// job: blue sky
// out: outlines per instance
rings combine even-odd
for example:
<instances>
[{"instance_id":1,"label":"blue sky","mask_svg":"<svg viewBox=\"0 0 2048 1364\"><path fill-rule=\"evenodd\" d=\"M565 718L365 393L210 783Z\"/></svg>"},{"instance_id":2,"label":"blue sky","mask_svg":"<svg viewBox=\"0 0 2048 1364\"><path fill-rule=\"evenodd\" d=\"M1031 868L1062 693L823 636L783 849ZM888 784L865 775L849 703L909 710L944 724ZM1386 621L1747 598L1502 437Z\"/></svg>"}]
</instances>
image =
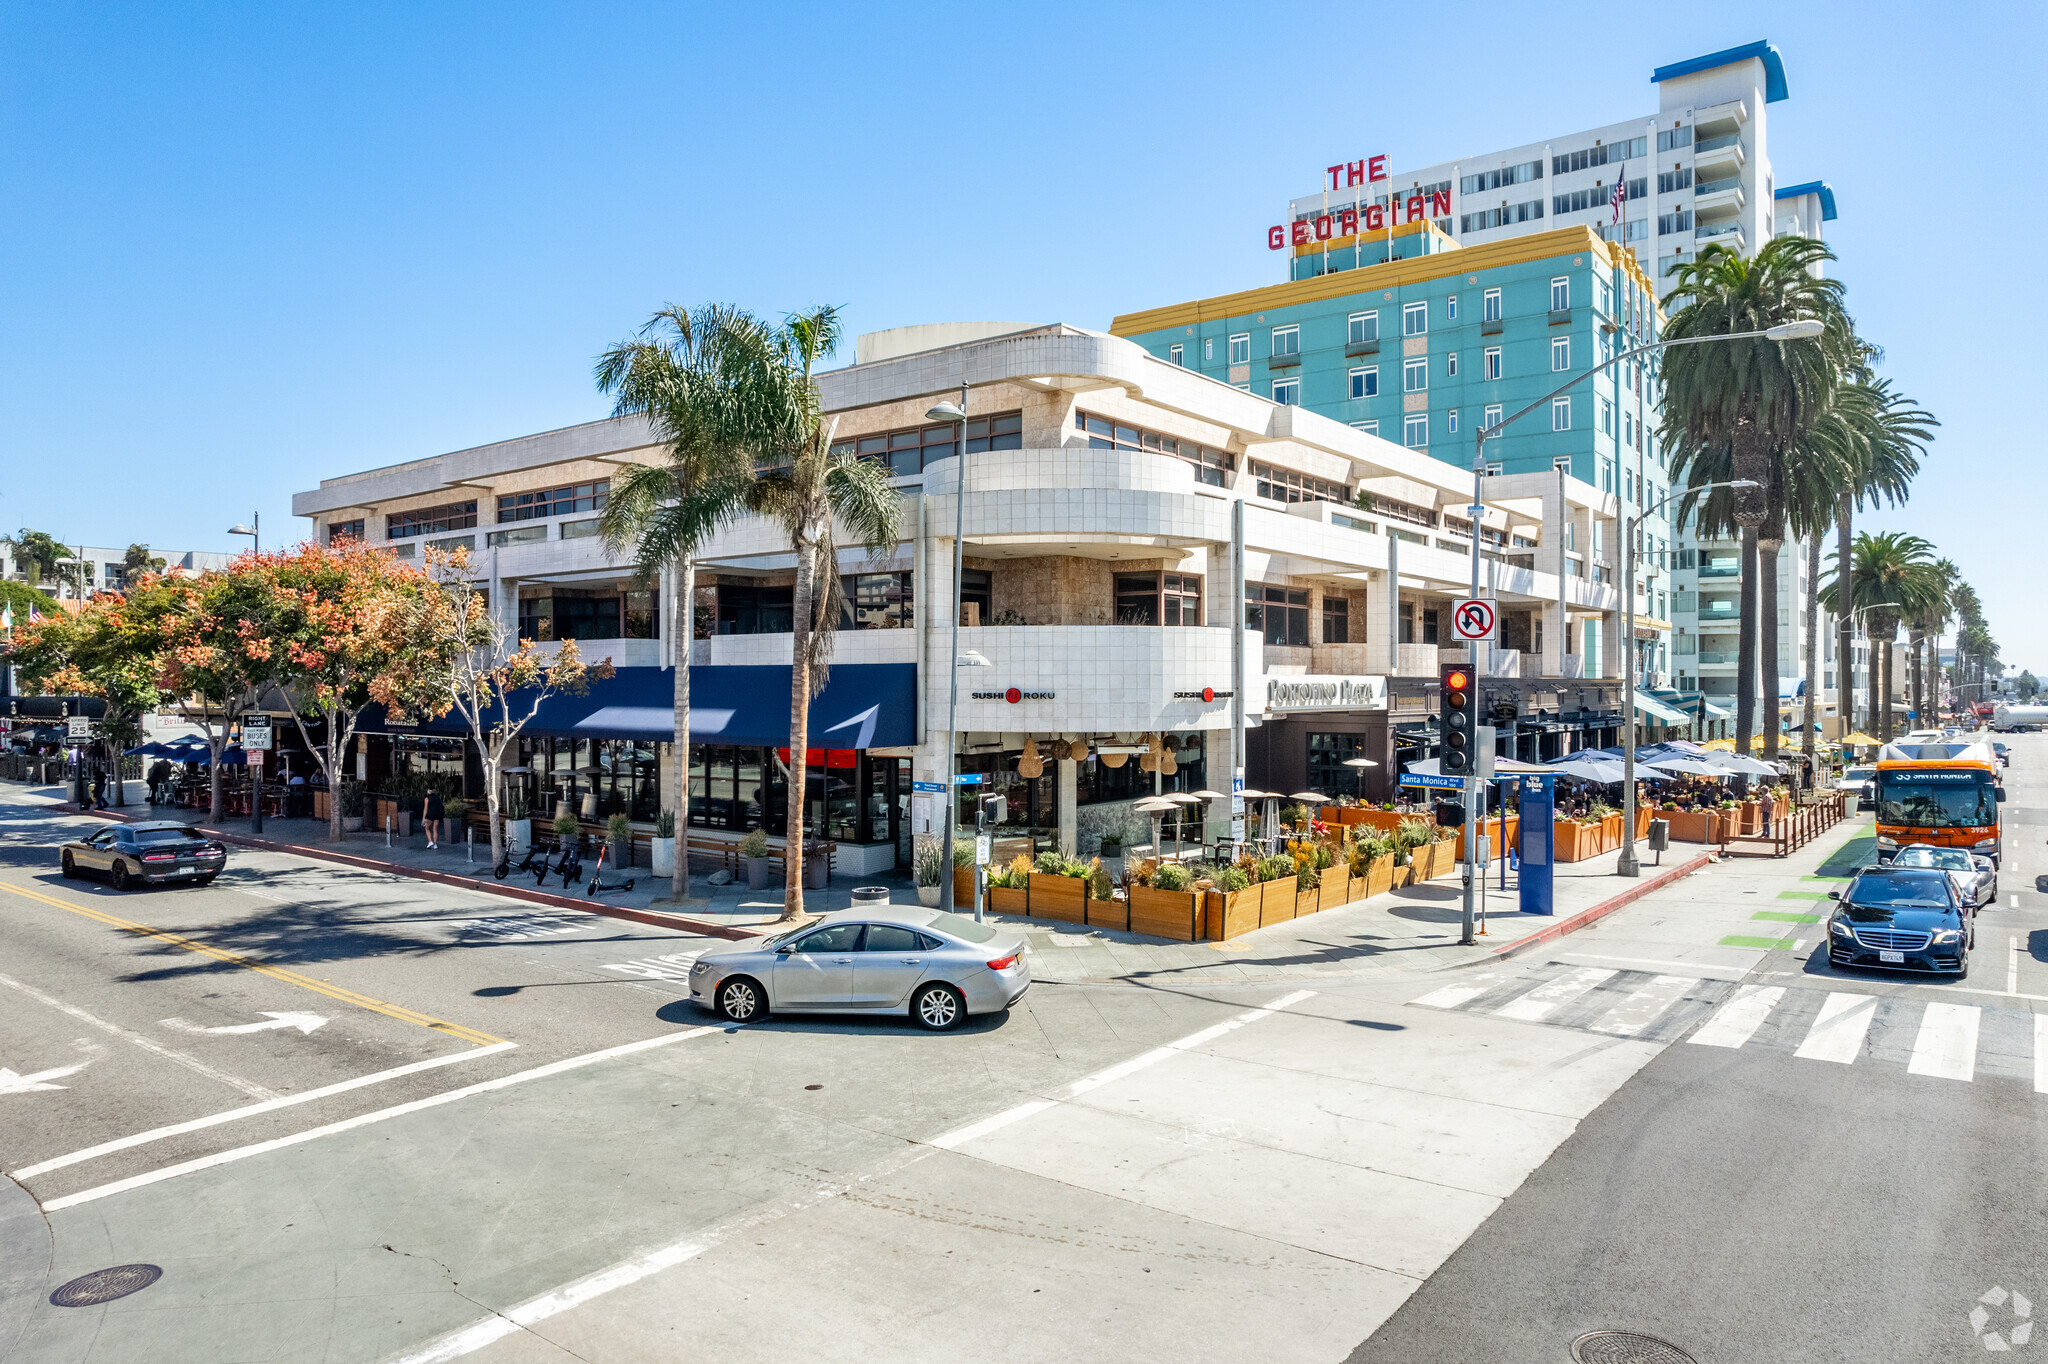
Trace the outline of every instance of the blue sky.
<instances>
[{"instance_id":1,"label":"blue sky","mask_svg":"<svg viewBox=\"0 0 2048 1364\"><path fill-rule=\"evenodd\" d=\"M2043 6L1834 6L1622 6L1609 22L1549 6L1164 6L178 5L28 6L0 10L5 325L0 333L0 522L96 543L223 549L225 526L260 508L273 544L299 537L289 495L327 476L601 417L591 358L663 303L723 300L768 312L833 301L855 331L958 317L1105 325L1116 312L1279 279L1262 230L1333 161L1385 150L1400 164L1425 164L1652 111L1652 67L1763 37L1783 51L1792 97L1768 110L1778 181L1829 180L1842 214L1829 230L1862 332L1887 350L1887 372L1945 423L1910 507L1871 520L1928 536L1979 586L2009 662L2048 666L2038 537L2044 481L2025 415L2044 297L2041 272L2016 256L2039 233L2045 191L2032 151Z\"/></svg>"}]
</instances>

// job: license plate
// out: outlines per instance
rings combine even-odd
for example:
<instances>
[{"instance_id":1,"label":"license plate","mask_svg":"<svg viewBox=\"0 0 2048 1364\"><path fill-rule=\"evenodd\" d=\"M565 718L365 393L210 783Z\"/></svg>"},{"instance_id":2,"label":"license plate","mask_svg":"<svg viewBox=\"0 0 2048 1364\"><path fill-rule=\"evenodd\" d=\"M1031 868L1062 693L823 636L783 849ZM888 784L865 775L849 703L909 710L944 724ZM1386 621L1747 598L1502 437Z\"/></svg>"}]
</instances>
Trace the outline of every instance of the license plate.
<instances>
[{"instance_id":1,"label":"license plate","mask_svg":"<svg viewBox=\"0 0 2048 1364\"><path fill-rule=\"evenodd\" d=\"M1901 951L1880 950L1878 955L1881 962L1886 963L1903 963L1905 959L1905 953Z\"/></svg>"}]
</instances>

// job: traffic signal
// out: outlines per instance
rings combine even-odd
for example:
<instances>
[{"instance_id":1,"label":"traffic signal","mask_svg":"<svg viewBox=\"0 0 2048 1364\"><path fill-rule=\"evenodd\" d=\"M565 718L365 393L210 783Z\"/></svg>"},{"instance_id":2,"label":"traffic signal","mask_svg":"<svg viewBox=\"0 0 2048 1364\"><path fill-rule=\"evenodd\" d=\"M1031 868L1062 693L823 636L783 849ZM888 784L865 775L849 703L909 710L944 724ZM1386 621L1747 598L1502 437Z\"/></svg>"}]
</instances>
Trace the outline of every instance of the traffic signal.
<instances>
[{"instance_id":1,"label":"traffic signal","mask_svg":"<svg viewBox=\"0 0 2048 1364\"><path fill-rule=\"evenodd\" d=\"M1441 718L1442 748L1440 771L1446 776L1468 776L1473 772L1476 717L1473 674L1466 666L1443 666L1441 670Z\"/></svg>"}]
</instances>

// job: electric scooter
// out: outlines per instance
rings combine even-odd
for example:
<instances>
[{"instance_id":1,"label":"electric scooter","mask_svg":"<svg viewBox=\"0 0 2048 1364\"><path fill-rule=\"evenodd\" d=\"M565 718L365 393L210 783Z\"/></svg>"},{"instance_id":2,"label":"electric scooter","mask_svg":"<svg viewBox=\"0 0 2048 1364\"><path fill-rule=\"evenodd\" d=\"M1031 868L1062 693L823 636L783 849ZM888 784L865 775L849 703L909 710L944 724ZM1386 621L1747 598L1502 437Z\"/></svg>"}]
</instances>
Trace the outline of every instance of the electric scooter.
<instances>
[{"instance_id":1,"label":"electric scooter","mask_svg":"<svg viewBox=\"0 0 2048 1364\"><path fill-rule=\"evenodd\" d=\"M587 898L594 898L600 894L632 890L635 883L633 877L623 881L605 882L602 878L602 871L605 857L609 849L609 844L602 848L587 889Z\"/></svg>"},{"instance_id":2,"label":"electric scooter","mask_svg":"<svg viewBox=\"0 0 2048 1364\"><path fill-rule=\"evenodd\" d=\"M544 863L537 871L537 885L545 885L548 875L552 872L559 873L563 887L568 888L580 878L582 869L582 857L579 836L561 840L562 857L554 866L550 867Z\"/></svg>"},{"instance_id":3,"label":"electric scooter","mask_svg":"<svg viewBox=\"0 0 2048 1364\"><path fill-rule=\"evenodd\" d=\"M514 867L511 862L511 849L507 849L503 859L497 863L493 870L494 877L501 881L507 878L508 873L515 870L523 874L534 869L535 859L539 858L543 864L547 860L548 852L537 839L529 844L522 860Z\"/></svg>"}]
</instances>

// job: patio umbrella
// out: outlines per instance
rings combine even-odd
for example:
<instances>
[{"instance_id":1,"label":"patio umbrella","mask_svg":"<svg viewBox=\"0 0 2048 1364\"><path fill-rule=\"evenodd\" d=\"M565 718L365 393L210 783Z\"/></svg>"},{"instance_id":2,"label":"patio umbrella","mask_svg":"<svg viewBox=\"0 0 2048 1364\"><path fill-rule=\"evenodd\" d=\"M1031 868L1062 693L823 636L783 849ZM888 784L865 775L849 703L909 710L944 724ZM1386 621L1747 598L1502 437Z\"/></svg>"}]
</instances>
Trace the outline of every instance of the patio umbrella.
<instances>
[{"instance_id":1,"label":"patio umbrella","mask_svg":"<svg viewBox=\"0 0 2048 1364\"><path fill-rule=\"evenodd\" d=\"M1864 747L1875 745L1878 741L1873 737L1859 731L1851 735L1846 736L1839 741L1843 746Z\"/></svg>"},{"instance_id":2,"label":"patio umbrella","mask_svg":"<svg viewBox=\"0 0 2048 1364\"><path fill-rule=\"evenodd\" d=\"M1698 759L1675 756L1660 759L1648 764L1639 764L1638 772L1648 770L1656 774L1680 774L1704 776L1723 781L1732 773L1725 769Z\"/></svg>"},{"instance_id":3,"label":"patio umbrella","mask_svg":"<svg viewBox=\"0 0 2048 1364\"><path fill-rule=\"evenodd\" d=\"M124 756L161 757L168 757L174 751L162 743L151 742L125 751Z\"/></svg>"},{"instance_id":4,"label":"patio umbrella","mask_svg":"<svg viewBox=\"0 0 2048 1364\"><path fill-rule=\"evenodd\" d=\"M1579 754L1575 754L1544 766L1552 774L1604 784L1621 783L1625 778L1625 771L1621 763L1610 759Z\"/></svg>"},{"instance_id":5,"label":"patio umbrella","mask_svg":"<svg viewBox=\"0 0 2048 1364\"><path fill-rule=\"evenodd\" d=\"M1758 760L1737 755L1731 752L1719 752L1706 760L1729 773L1763 777L1775 777L1779 775L1775 769Z\"/></svg>"}]
</instances>

